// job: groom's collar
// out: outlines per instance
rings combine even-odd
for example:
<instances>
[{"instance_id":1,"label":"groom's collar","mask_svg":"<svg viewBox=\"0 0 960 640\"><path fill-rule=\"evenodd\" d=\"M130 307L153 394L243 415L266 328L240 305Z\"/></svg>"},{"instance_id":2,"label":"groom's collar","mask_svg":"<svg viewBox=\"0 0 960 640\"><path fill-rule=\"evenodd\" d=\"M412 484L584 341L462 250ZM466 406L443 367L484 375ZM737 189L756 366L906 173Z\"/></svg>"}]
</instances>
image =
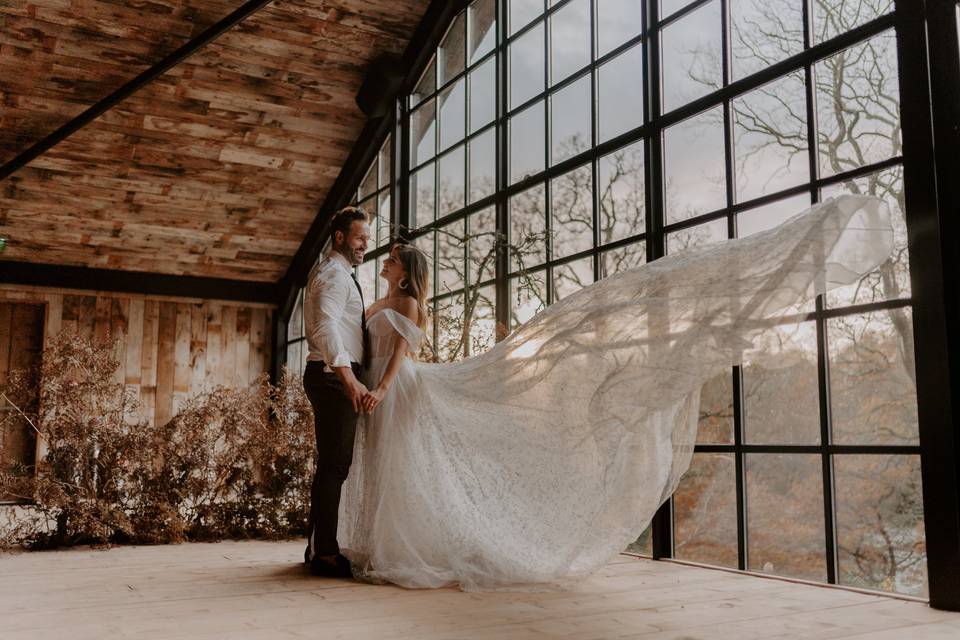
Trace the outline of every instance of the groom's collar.
<instances>
[{"instance_id":1,"label":"groom's collar","mask_svg":"<svg viewBox=\"0 0 960 640\"><path fill-rule=\"evenodd\" d=\"M327 256L330 261L349 274L353 274L353 268L348 259L339 252L335 250L331 249Z\"/></svg>"}]
</instances>

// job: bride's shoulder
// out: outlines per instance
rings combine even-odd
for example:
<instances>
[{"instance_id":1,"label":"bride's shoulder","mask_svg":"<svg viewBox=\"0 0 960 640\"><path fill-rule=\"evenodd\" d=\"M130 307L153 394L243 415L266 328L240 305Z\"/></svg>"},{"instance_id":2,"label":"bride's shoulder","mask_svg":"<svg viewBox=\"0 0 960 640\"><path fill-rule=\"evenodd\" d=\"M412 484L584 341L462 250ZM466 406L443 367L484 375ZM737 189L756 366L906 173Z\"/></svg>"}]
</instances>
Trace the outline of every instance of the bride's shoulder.
<instances>
[{"instance_id":1,"label":"bride's shoulder","mask_svg":"<svg viewBox=\"0 0 960 640\"><path fill-rule=\"evenodd\" d=\"M394 311L404 316L409 320L416 324L418 319L419 309L416 299L408 296L405 296L390 300L388 307Z\"/></svg>"}]
</instances>

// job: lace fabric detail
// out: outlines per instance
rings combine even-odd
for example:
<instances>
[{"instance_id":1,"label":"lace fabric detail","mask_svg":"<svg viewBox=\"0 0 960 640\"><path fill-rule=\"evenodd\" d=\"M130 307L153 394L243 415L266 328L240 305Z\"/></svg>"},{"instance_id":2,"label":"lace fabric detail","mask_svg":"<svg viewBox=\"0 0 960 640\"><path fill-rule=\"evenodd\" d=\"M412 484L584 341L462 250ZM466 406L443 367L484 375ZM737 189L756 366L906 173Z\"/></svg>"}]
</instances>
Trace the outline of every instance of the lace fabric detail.
<instances>
[{"instance_id":1,"label":"lace fabric detail","mask_svg":"<svg viewBox=\"0 0 960 640\"><path fill-rule=\"evenodd\" d=\"M890 255L894 238L885 203L870 197L845 196L822 203L767 232L662 259L595 283L551 306L484 354L453 364L404 363L383 403L359 427L353 465L342 496L339 541L361 577L416 588L457 584L464 590L559 588L588 575L624 549L644 530L658 507L672 494L690 462L696 436L700 389L704 382L731 366L771 357L767 340L772 326L790 322L790 310L831 288L854 282ZM400 314L379 312L369 322L375 348L369 379L376 384L389 359L387 345L399 335L417 337Z\"/></svg>"}]
</instances>

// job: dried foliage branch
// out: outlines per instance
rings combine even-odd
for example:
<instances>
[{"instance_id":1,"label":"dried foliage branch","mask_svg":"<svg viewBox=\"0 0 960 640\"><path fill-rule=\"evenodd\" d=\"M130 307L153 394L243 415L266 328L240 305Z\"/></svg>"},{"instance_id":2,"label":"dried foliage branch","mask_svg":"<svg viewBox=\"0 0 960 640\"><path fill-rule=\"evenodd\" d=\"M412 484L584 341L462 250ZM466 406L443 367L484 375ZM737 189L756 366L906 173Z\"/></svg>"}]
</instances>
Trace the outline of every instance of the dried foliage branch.
<instances>
[{"instance_id":1,"label":"dried foliage branch","mask_svg":"<svg viewBox=\"0 0 960 640\"><path fill-rule=\"evenodd\" d=\"M282 538L304 532L313 466L312 414L298 378L286 374L275 388L264 376L248 389L214 388L185 401L170 422L154 427L141 417L133 391L112 380L118 365L116 344L96 343L75 335L61 334L45 347L39 372L16 372L2 390L4 403L15 410L4 412L4 421L27 420L42 441L44 452L35 465L19 463L0 468L0 493L24 502L0 527L0 545L45 548L77 544L158 543L238 537Z\"/></svg>"}]
</instances>

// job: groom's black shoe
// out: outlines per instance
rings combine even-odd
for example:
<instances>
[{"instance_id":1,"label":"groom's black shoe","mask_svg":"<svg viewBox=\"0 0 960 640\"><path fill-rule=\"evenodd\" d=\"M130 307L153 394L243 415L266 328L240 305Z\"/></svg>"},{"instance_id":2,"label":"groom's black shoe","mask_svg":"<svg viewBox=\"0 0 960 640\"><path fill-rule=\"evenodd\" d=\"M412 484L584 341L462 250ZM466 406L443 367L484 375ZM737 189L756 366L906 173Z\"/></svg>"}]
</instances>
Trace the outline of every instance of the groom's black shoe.
<instances>
[{"instance_id":1,"label":"groom's black shoe","mask_svg":"<svg viewBox=\"0 0 960 640\"><path fill-rule=\"evenodd\" d=\"M332 577L351 578L353 577L349 561L345 556L339 553L336 557L335 564L328 563L321 560L317 560L308 563L311 574L324 577Z\"/></svg>"}]
</instances>

